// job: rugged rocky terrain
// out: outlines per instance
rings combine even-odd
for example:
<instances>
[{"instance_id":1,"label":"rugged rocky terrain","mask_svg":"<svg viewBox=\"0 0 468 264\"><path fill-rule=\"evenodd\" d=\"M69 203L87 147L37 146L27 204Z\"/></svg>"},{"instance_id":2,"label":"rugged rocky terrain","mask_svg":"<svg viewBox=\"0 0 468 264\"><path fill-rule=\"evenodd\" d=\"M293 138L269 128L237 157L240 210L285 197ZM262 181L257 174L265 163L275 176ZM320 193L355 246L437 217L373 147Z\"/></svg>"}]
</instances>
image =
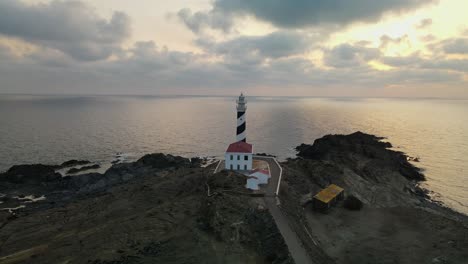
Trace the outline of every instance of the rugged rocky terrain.
<instances>
[{"instance_id":1,"label":"rugged rocky terrain","mask_svg":"<svg viewBox=\"0 0 468 264\"><path fill-rule=\"evenodd\" d=\"M200 159L191 159L161 154L149 154L134 162L115 164L103 174L91 173L62 177L57 171L78 166L90 166L90 161L71 161L58 165L26 165L14 166L0 176L0 263L244 263L293 263L282 237L261 198L254 197L245 187L246 176L223 171L213 175L214 166L202 168ZM281 211L287 215L290 225L316 263L465 263L468 258L468 218L431 201L426 190L421 189L417 184L425 179L420 170L411 164L403 153L393 151L390 144L377 137L358 132L350 135L330 135L316 140L312 146L304 144L298 147L298 156L283 163L283 179L280 191ZM309 203L313 195L331 183L344 187L347 197L354 196L349 201L363 205L356 210L347 210L342 201L325 213L313 211Z\"/></svg>"},{"instance_id":2,"label":"rugged rocky terrain","mask_svg":"<svg viewBox=\"0 0 468 264\"><path fill-rule=\"evenodd\" d=\"M246 177L233 173L221 172L213 176L211 168L200 168L197 158L193 160L161 154L148 155L133 163L115 165L104 174L89 174L60 178L54 172L55 166L34 165L30 166L16 166L1 176L0 193L4 193L2 208L26 207L16 210L0 210L0 263L288 263L292 263L288 251L270 215L256 198L252 198L244 187ZM35 202L25 200L26 194L46 198Z\"/></svg>"},{"instance_id":3,"label":"rugged rocky terrain","mask_svg":"<svg viewBox=\"0 0 468 264\"><path fill-rule=\"evenodd\" d=\"M304 243L314 255L320 256L321 252L317 252L316 243L333 262L340 263L468 263L468 221L466 216L457 213L434 202L429 199L427 190L421 189L417 184L425 179L419 169L409 163L406 155L389 149L391 144L377 137L358 132L350 135L330 135L316 140L312 146L304 144L298 147L298 158L289 160L283 164L284 170L284 180L280 194L284 209L289 213L291 222L295 224L296 232L301 235ZM332 183L344 187L346 196L354 196L364 204L361 210L353 211L343 208L344 202L339 203L326 213L315 212L307 204L313 194ZM323 257L323 262L331 260Z\"/></svg>"}]
</instances>

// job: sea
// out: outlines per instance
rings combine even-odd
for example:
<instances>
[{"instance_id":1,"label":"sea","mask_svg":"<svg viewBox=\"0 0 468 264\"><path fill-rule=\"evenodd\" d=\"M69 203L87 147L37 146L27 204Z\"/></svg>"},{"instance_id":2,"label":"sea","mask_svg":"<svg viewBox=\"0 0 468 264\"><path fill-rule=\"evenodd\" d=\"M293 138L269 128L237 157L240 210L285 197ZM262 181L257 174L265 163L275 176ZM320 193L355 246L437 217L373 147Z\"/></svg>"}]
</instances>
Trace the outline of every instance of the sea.
<instances>
[{"instance_id":1,"label":"sea","mask_svg":"<svg viewBox=\"0 0 468 264\"><path fill-rule=\"evenodd\" d=\"M0 95L0 171L6 171L11 165L36 163L55 164L72 159L86 159L107 165L116 157L134 160L148 153L160 152L191 157L199 156L216 158L222 156L228 144L235 140L236 120L235 97L189 96L86 96L40 95ZM422 169L428 180L421 185L432 192L433 198L460 212L468 214L468 100L385 98L328 98L306 97L247 97L247 140L254 145L254 152L275 154L282 160L296 155L295 147L302 143L312 143L316 139L328 134L346 134L360 131L383 137L393 144L394 148L420 160L414 164Z\"/></svg>"}]
</instances>

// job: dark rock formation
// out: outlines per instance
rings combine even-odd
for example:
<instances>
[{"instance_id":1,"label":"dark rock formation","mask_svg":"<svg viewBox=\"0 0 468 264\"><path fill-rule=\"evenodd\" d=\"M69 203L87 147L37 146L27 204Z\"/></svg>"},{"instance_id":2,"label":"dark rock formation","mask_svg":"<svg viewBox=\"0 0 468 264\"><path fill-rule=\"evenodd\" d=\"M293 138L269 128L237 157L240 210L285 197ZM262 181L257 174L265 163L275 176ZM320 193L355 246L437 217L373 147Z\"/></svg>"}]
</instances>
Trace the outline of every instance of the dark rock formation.
<instances>
[{"instance_id":1,"label":"dark rock formation","mask_svg":"<svg viewBox=\"0 0 468 264\"><path fill-rule=\"evenodd\" d=\"M32 165L16 165L12 167L6 172L0 175L0 181L6 181L17 184L39 184L45 182L50 182L59 180L61 178L61 174L55 173L56 166L37 164Z\"/></svg>"},{"instance_id":2,"label":"dark rock formation","mask_svg":"<svg viewBox=\"0 0 468 264\"><path fill-rule=\"evenodd\" d=\"M64 162L60 165L61 168L65 168L70 167L83 165L90 164L91 162L87 160L78 160L72 159L74 160L71 160Z\"/></svg>"},{"instance_id":3,"label":"dark rock formation","mask_svg":"<svg viewBox=\"0 0 468 264\"><path fill-rule=\"evenodd\" d=\"M343 206L344 208L355 211L361 210L363 206L363 203L358 198L353 195L348 195L344 201Z\"/></svg>"},{"instance_id":4,"label":"dark rock formation","mask_svg":"<svg viewBox=\"0 0 468 264\"><path fill-rule=\"evenodd\" d=\"M202 164L206 163L206 158L202 159L198 157L194 157L190 159L191 164L197 166L197 167L202 165Z\"/></svg>"},{"instance_id":5,"label":"dark rock formation","mask_svg":"<svg viewBox=\"0 0 468 264\"><path fill-rule=\"evenodd\" d=\"M449 263L465 263L468 256L465 249L468 244L467 217L442 206L428 199L427 191L419 187L419 181L425 179L419 170L409 163L405 154L389 149L391 143L381 142L382 138L358 132L350 135L329 135L316 140L313 145L302 145L298 147L298 158L290 159L283 163L283 180L280 191L281 206L291 217L292 226L296 226L298 234L306 248L314 248L307 245L320 245L324 253L336 262L349 264L386 262L403 263L434 263L441 255ZM331 183L336 184L344 189L348 199L344 201L344 206L335 206L324 215L303 207L307 198L312 196ZM309 231L314 239L306 235ZM454 246L447 246L448 240ZM317 257L322 255L313 253ZM323 260L316 263L325 263Z\"/></svg>"},{"instance_id":6,"label":"dark rock formation","mask_svg":"<svg viewBox=\"0 0 468 264\"><path fill-rule=\"evenodd\" d=\"M36 204L40 204L50 206L55 203L62 204L66 201L72 201L75 196L95 193L115 185L122 184L139 177L150 175L156 176L160 171L167 170L173 170L176 168L196 168L200 166L189 161L189 159L176 156L160 154L149 154L136 162L115 164L103 174L97 173L90 173L63 177L54 171L61 166L39 165L22 165L14 166L5 173L0 175L0 193L3 193L10 197L17 196L22 193L35 195L37 197L44 195L47 197L47 201L41 201ZM97 166L86 166L83 168L73 169L69 172L74 172L97 168ZM14 208L21 205L17 200L13 203L9 202L8 206Z\"/></svg>"},{"instance_id":7,"label":"dark rock formation","mask_svg":"<svg viewBox=\"0 0 468 264\"><path fill-rule=\"evenodd\" d=\"M101 166L98 164L94 164L94 165L79 167L81 168L72 168L70 169L65 173L70 174L74 174L85 171L93 169L99 169Z\"/></svg>"},{"instance_id":8,"label":"dark rock formation","mask_svg":"<svg viewBox=\"0 0 468 264\"><path fill-rule=\"evenodd\" d=\"M402 175L411 180L421 181L425 179L423 174L420 173L420 170L408 162L407 156L403 153L387 149L393 146L389 143L380 141L384 138L369 135L361 132L357 132L350 135L328 135L314 141L313 145L302 144L296 148L299 157L306 159L323 160L327 160L335 162L341 162L346 164L355 162L358 158L366 159L372 161L359 168L358 172L371 178L377 179L382 170L399 171Z\"/></svg>"},{"instance_id":9,"label":"dark rock formation","mask_svg":"<svg viewBox=\"0 0 468 264\"><path fill-rule=\"evenodd\" d=\"M155 154L148 154L139 159L136 163L137 166L149 166L153 168L162 169L172 167L176 168L183 167L190 167L191 163L189 159L178 156L166 155L161 153L157 153Z\"/></svg>"},{"instance_id":10,"label":"dark rock formation","mask_svg":"<svg viewBox=\"0 0 468 264\"><path fill-rule=\"evenodd\" d=\"M169 264L186 263L222 263L231 264L244 263L248 264L263 263L290 264L292 261L282 238L271 217L267 211L258 209L255 201L244 187L246 178L240 175L223 172L213 175L210 170L202 168L193 168L192 164L180 159L180 163L173 163L173 157L166 158L159 156L164 165L149 163L140 164L132 163L115 165L107 174L89 174L65 177L62 182L69 192L76 188L82 190L104 183L100 188L75 197L69 203L70 196L63 196L56 200L53 192L47 195L47 206L36 203L27 205L36 208L17 211L18 215L13 217L7 211L0 211L0 238L1 244L0 261L5 260L12 263L86 263L117 264L165 263ZM105 186L122 175L129 174L135 175L133 180ZM161 170L152 167L176 166L180 168L176 170L171 167Z\"/></svg>"},{"instance_id":11,"label":"dark rock formation","mask_svg":"<svg viewBox=\"0 0 468 264\"><path fill-rule=\"evenodd\" d=\"M275 155L264 153L256 153L255 155L259 156L272 157L277 157Z\"/></svg>"}]
</instances>

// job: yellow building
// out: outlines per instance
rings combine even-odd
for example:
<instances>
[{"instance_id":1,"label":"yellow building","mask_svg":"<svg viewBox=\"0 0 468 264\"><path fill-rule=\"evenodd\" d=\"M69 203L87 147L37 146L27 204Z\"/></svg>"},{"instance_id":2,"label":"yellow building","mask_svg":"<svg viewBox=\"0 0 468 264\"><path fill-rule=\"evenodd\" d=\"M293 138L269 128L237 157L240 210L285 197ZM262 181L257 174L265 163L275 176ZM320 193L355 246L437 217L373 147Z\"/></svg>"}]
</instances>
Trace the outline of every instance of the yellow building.
<instances>
[{"instance_id":1,"label":"yellow building","mask_svg":"<svg viewBox=\"0 0 468 264\"><path fill-rule=\"evenodd\" d=\"M323 210L327 210L339 200L343 200L344 196L344 189L334 184L331 184L326 188L322 190L313 197L313 205L314 209Z\"/></svg>"}]
</instances>

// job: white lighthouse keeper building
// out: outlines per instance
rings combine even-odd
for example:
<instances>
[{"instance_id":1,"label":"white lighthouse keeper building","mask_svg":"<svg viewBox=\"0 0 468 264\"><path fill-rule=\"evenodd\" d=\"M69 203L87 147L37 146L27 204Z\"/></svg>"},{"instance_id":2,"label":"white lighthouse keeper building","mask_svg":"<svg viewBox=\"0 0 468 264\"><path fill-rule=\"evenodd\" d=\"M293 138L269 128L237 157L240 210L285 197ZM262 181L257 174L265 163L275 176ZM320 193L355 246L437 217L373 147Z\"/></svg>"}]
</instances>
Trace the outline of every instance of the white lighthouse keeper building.
<instances>
[{"instance_id":1,"label":"white lighthouse keeper building","mask_svg":"<svg viewBox=\"0 0 468 264\"><path fill-rule=\"evenodd\" d=\"M242 93L237 101L237 120L236 139L235 143L230 144L225 154L225 169L230 170L252 170L253 158L253 146L246 142L246 102L245 98Z\"/></svg>"}]
</instances>

